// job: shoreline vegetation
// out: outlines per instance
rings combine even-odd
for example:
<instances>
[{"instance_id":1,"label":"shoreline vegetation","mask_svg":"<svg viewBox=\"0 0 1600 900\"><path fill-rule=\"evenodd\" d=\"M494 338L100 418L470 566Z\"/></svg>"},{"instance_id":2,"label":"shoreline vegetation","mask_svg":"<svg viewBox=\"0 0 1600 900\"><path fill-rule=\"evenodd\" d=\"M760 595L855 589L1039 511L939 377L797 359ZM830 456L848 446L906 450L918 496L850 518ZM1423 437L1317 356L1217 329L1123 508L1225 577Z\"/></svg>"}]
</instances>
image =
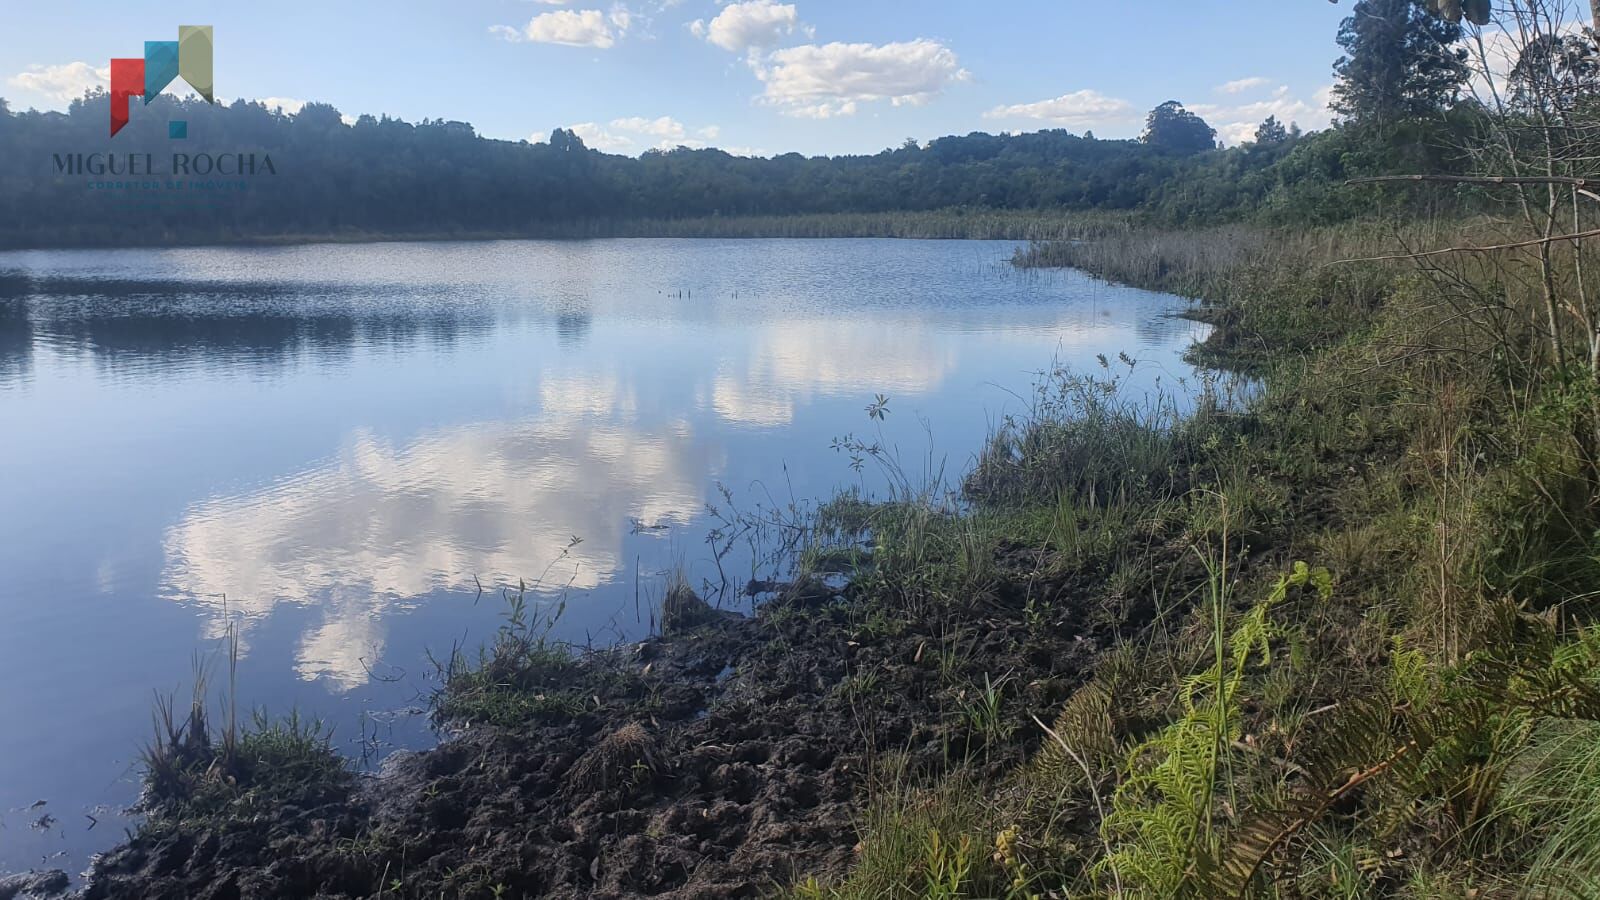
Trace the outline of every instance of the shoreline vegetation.
<instances>
[{"instance_id":1,"label":"shoreline vegetation","mask_svg":"<svg viewBox=\"0 0 1600 900\"><path fill-rule=\"evenodd\" d=\"M173 235L127 233L122 239L143 243L104 244L89 240L76 244L67 237L41 237L35 245L22 236L0 246L0 250L69 249L105 249L109 247L254 246L286 246L351 243L682 238L741 239L786 238L868 238L1045 241L1091 240L1133 228L1133 217L1129 214L1088 211L1013 211L957 208L926 211L869 213L824 213L808 215L714 216L678 219L585 220L550 224L522 230L385 232L356 230L198 238Z\"/></svg>"},{"instance_id":2,"label":"shoreline vegetation","mask_svg":"<svg viewBox=\"0 0 1600 900\"><path fill-rule=\"evenodd\" d=\"M1003 423L961 486L961 506L908 482L884 500L842 495L789 521L794 580L753 586L767 597L751 618L713 611L680 583L661 605L662 634L637 645L583 654L547 641L548 620L515 596L500 636L478 656L452 658L434 710L460 733L434 750L400 755L376 777L355 776L313 726L264 720L237 739L206 723L203 699L155 745L145 826L95 865L85 897L296 896L786 896L792 898L1158 896L1584 897L1600 866L1594 814L1600 794L1600 639L1581 602L1600 574L1587 421L1595 388L1549 368L1527 309L1485 322L1464 315L1450 291L1487 281L1495 264L1468 258L1430 276L1408 261L1339 262L1391 247L1395 229L1357 227L1293 234L1255 229L1131 233L1092 244L1032 245L1017 265L1071 264L1141 286L1191 293L1216 327L1195 358L1251 372L1260 390L1240 409L1204 385L1191 415L1118 391L1131 360L1044 375L1030 416ZM866 448L867 465L896 465Z\"/></svg>"}]
</instances>

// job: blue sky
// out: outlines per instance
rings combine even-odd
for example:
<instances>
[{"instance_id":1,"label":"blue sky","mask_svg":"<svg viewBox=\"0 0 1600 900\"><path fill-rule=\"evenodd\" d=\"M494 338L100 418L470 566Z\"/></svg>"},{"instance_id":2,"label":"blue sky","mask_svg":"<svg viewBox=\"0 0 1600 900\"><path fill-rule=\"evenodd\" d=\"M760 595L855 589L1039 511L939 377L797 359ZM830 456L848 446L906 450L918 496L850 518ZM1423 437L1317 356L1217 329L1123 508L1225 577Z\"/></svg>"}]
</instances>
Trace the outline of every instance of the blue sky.
<instances>
[{"instance_id":1,"label":"blue sky","mask_svg":"<svg viewBox=\"0 0 1600 900\"><path fill-rule=\"evenodd\" d=\"M85 0L15 5L5 13L0 48L0 92L17 108L64 108L69 98L102 81L111 56L140 56L144 40L175 39L178 24L215 25L217 96L269 99L291 108L307 100L331 102L345 113L468 120L487 136L511 139L541 137L556 127L575 127L593 147L632 154L657 145L715 145L741 152L857 153L948 134L1066 128L1112 138L1137 135L1145 110L1174 98L1203 114L1231 143L1271 112L1309 128L1324 127L1337 24L1350 7L1319 0L1035 0L933 3L904 0L747 0L416 0L407 3L366 0L255 0L248 2Z\"/></svg>"}]
</instances>

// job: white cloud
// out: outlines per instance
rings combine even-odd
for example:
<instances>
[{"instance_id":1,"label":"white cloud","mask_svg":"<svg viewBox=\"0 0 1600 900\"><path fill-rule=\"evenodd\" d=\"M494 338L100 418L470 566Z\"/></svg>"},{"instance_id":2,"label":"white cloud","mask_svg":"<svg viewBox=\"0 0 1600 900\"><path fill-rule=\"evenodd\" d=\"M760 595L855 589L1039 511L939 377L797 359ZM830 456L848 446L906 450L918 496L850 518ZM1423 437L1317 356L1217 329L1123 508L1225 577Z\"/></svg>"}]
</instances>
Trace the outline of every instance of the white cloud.
<instances>
[{"instance_id":1,"label":"white cloud","mask_svg":"<svg viewBox=\"0 0 1600 900\"><path fill-rule=\"evenodd\" d=\"M65 104L82 97L87 90L109 84L109 68L96 68L86 62L77 61L58 65L32 65L25 71L7 78L7 85L38 94L60 103Z\"/></svg>"},{"instance_id":2,"label":"white cloud","mask_svg":"<svg viewBox=\"0 0 1600 900\"><path fill-rule=\"evenodd\" d=\"M826 102L792 107L786 110L786 114L798 118L804 118L821 120L839 117L846 117L855 115L858 110L858 105L854 100L844 102Z\"/></svg>"},{"instance_id":3,"label":"white cloud","mask_svg":"<svg viewBox=\"0 0 1600 900\"><path fill-rule=\"evenodd\" d=\"M294 115L300 112L307 102L301 99L273 97L257 98L256 102L270 109L276 110L286 115Z\"/></svg>"},{"instance_id":4,"label":"white cloud","mask_svg":"<svg viewBox=\"0 0 1600 900\"><path fill-rule=\"evenodd\" d=\"M784 37L801 30L810 32L800 24L795 5L776 3L771 0L749 0L729 5L708 23L703 20L696 20L690 24L690 30L696 36L726 50L737 53L776 45Z\"/></svg>"},{"instance_id":5,"label":"white cloud","mask_svg":"<svg viewBox=\"0 0 1600 900\"><path fill-rule=\"evenodd\" d=\"M637 117L617 118L605 124L590 122L574 124L567 127L579 136L588 147L610 153L637 153L649 146L666 151L681 146L704 148L721 134L721 128L713 125L693 129L668 115L656 118ZM547 140L545 135L535 134L528 139L534 144Z\"/></svg>"},{"instance_id":6,"label":"white cloud","mask_svg":"<svg viewBox=\"0 0 1600 900\"><path fill-rule=\"evenodd\" d=\"M1033 119L1079 127L1128 121L1133 111L1132 105L1126 100L1105 95L1095 90L1085 89L1039 102L999 106L984 113L987 119Z\"/></svg>"},{"instance_id":7,"label":"white cloud","mask_svg":"<svg viewBox=\"0 0 1600 900\"><path fill-rule=\"evenodd\" d=\"M568 127L581 138L585 146L606 152L626 152L634 149L634 143L630 138L609 132L597 123L590 122L574 124Z\"/></svg>"},{"instance_id":8,"label":"white cloud","mask_svg":"<svg viewBox=\"0 0 1600 900\"><path fill-rule=\"evenodd\" d=\"M534 16L522 30L503 25L490 26L489 32L511 42L532 42L604 49L614 46L619 35L626 32L631 23L631 17L625 7L614 7L609 15L594 9L577 11L561 9Z\"/></svg>"},{"instance_id":9,"label":"white cloud","mask_svg":"<svg viewBox=\"0 0 1600 900\"><path fill-rule=\"evenodd\" d=\"M1331 123L1331 113L1328 107L1333 85L1328 85L1315 92L1309 99L1295 96L1288 86L1278 86L1263 99L1237 104L1199 104L1188 106L1189 110L1207 120L1218 132L1219 138L1226 144L1235 145L1253 140L1258 125L1269 117L1275 117L1286 126L1295 123L1308 130L1325 128Z\"/></svg>"},{"instance_id":10,"label":"white cloud","mask_svg":"<svg viewBox=\"0 0 1600 900\"><path fill-rule=\"evenodd\" d=\"M1271 83L1269 78L1254 76L1231 81L1219 86L1215 90L1220 93L1229 94L1237 94L1265 86Z\"/></svg>"},{"instance_id":11,"label":"white cloud","mask_svg":"<svg viewBox=\"0 0 1600 900\"><path fill-rule=\"evenodd\" d=\"M665 139L683 139L688 132L683 124L668 116L663 116L653 120L640 117L635 117L613 120L612 127L641 134L651 135Z\"/></svg>"},{"instance_id":12,"label":"white cloud","mask_svg":"<svg viewBox=\"0 0 1600 900\"><path fill-rule=\"evenodd\" d=\"M1326 112L1331 110L1335 85L1331 83L1319 89L1313 96L1313 100L1315 107Z\"/></svg>"},{"instance_id":13,"label":"white cloud","mask_svg":"<svg viewBox=\"0 0 1600 900\"><path fill-rule=\"evenodd\" d=\"M537 16L529 22L525 31L530 41L600 48L607 48L614 45L615 38L605 19L598 10L586 10L579 12L560 10ZM611 24L617 24L613 18Z\"/></svg>"},{"instance_id":14,"label":"white cloud","mask_svg":"<svg viewBox=\"0 0 1600 900\"><path fill-rule=\"evenodd\" d=\"M1272 83L1264 78L1247 78L1217 86L1217 92L1236 96L1234 102L1187 105L1189 110L1207 120L1225 144L1237 144L1252 140L1260 123L1270 116L1275 116L1285 125L1296 123L1306 130L1325 128L1332 122L1328 107L1332 85L1323 87L1308 98L1295 95L1288 86L1279 86L1269 91L1259 90ZM1072 127L1096 127L1137 123L1143 118L1131 102L1092 90L1081 90L1048 100L996 107L983 114L990 119L1031 119ZM1259 100L1248 96L1253 92Z\"/></svg>"},{"instance_id":15,"label":"white cloud","mask_svg":"<svg viewBox=\"0 0 1600 900\"><path fill-rule=\"evenodd\" d=\"M940 94L950 84L967 79L970 73L960 67L956 54L943 44L927 39L877 45L867 43L806 45L777 50L764 60L751 60L757 77L766 85L761 101L784 108L789 115L816 118L850 115L856 112L860 103L887 100L894 105L921 104Z\"/></svg>"}]
</instances>

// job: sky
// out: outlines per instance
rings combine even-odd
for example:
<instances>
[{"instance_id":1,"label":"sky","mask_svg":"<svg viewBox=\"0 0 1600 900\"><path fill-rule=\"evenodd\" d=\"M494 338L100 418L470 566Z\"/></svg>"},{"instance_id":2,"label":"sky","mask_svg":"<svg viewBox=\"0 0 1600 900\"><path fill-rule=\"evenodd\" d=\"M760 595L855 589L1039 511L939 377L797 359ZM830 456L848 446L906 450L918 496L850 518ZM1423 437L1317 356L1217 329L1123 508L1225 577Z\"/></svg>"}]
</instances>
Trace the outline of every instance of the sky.
<instances>
[{"instance_id":1,"label":"sky","mask_svg":"<svg viewBox=\"0 0 1600 900\"><path fill-rule=\"evenodd\" d=\"M1206 118L1227 144L1245 140L1268 114L1311 130L1327 126L1337 25L1350 8L1323 0L971 0L937 3L926 0L519 0L227 0L73 0L69 2L8 4L0 31L0 92L15 109L62 109L86 88L105 85L109 58L142 55L144 40L175 40L179 24L214 25L216 93L220 99L254 98L293 112L306 101L330 102L349 117L365 113L471 122L486 137L542 141L554 127L571 127L597 149L634 155L652 147L713 146L751 155L867 153L950 134L1019 132L1058 127L1108 138L1138 136L1147 110L1174 98Z\"/></svg>"}]
</instances>

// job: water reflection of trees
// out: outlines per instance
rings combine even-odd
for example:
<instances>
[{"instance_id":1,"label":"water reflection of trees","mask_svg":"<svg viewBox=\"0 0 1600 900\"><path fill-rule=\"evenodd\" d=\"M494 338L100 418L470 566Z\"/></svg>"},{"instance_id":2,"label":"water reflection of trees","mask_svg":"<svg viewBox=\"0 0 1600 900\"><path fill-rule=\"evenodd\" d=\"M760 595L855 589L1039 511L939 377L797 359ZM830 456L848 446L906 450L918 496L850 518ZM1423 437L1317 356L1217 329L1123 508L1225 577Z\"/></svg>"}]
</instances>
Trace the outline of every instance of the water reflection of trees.
<instances>
[{"instance_id":1,"label":"water reflection of trees","mask_svg":"<svg viewBox=\"0 0 1600 900\"><path fill-rule=\"evenodd\" d=\"M0 293L0 388L28 380L31 375L33 363L33 332L28 310L22 303L10 300Z\"/></svg>"},{"instance_id":2,"label":"water reflection of trees","mask_svg":"<svg viewBox=\"0 0 1600 900\"><path fill-rule=\"evenodd\" d=\"M229 372L266 373L294 360L340 363L358 348L401 349L422 345L445 350L489 332L494 320L490 312L420 304L388 305L380 289L308 291L302 284L291 289L258 284L70 278L34 278L0 273L0 384L29 378L37 348L47 345L57 352L88 357L114 375L132 375L198 368Z\"/></svg>"},{"instance_id":3,"label":"water reflection of trees","mask_svg":"<svg viewBox=\"0 0 1600 900\"><path fill-rule=\"evenodd\" d=\"M559 341L563 346L580 346L587 337L592 326L592 314L585 310L580 312L576 311L565 311L557 315L555 322L556 333Z\"/></svg>"}]
</instances>

